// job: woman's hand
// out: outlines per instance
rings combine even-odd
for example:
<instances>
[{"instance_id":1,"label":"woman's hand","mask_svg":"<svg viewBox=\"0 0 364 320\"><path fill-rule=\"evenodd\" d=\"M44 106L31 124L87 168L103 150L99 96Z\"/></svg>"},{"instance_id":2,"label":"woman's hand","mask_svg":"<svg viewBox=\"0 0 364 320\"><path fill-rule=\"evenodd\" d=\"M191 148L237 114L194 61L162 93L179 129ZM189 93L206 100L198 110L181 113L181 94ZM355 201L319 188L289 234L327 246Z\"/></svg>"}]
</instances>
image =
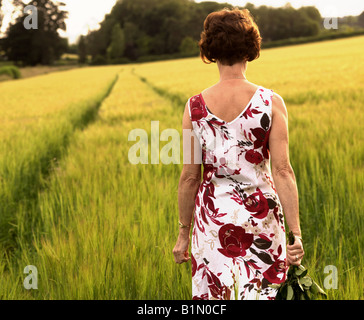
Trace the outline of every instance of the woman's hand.
<instances>
[{"instance_id":1,"label":"woman's hand","mask_svg":"<svg viewBox=\"0 0 364 320\"><path fill-rule=\"evenodd\" d=\"M185 230L180 229L180 232L175 246L173 250L173 252L174 258L176 263L181 264L181 263L189 261L190 259L188 249L189 251L190 236L189 232L189 228Z\"/></svg>"},{"instance_id":2,"label":"woman's hand","mask_svg":"<svg viewBox=\"0 0 364 320\"><path fill-rule=\"evenodd\" d=\"M299 237L295 236L295 241L293 245L291 245L287 244L287 267L291 265L299 266L304 255L303 245L301 240Z\"/></svg>"}]
</instances>

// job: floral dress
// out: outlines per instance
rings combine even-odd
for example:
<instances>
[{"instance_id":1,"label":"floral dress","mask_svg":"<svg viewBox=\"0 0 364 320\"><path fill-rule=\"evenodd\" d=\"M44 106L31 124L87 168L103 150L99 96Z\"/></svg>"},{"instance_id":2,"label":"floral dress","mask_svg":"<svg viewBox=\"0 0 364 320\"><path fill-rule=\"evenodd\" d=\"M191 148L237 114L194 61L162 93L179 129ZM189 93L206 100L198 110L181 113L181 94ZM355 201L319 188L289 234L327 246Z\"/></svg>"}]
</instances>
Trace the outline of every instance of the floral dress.
<instances>
[{"instance_id":1,"label":"floral dress","mask_svg":"<svg viewBox=\"0 0 364 320\"><path fill-rule=\"evenodd\" d=\"M192 299L274 299L277 291L269 285L284 282L286 277L286 253L284 219L280 202L272 177L270 166L269 137L272 121L272 101L273 91L259 86L244 110L233 120L228 123L211 113L205 103L201 94L192 97L188 100L189 110L194 132L201 146L203 168L203 180L196 195L191 246L192 274Z\"/></svg>"}]
</instances>

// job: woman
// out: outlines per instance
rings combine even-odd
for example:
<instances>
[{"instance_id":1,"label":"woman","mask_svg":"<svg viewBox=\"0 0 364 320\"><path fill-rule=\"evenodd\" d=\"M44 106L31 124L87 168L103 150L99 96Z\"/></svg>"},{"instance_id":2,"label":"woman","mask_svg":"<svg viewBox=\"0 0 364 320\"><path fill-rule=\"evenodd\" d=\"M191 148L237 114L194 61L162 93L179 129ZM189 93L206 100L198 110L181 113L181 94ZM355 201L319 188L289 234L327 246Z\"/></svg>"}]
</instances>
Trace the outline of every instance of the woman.
<instances>
[{"instance_id":1,"label":"woman","mask_svg":"<svg viewBox=\"0 0 364 320\"><path fill-rule=\"evenodd\" d=\"M269 285L284 282L288 265L299 265L304 254L300 231L298 195L295 177L289 158L287 111L283 99L273 91L249 82L245 76L247 63L259 57L261 40L260 33L248 10L226 9L207 15L199 44L203 62L217 62L221 81L188 100L183 117L183 129L191 129L197 138L195 142L201 147L202 162L195 158L191 164L184 163L179 184L179 201L180 229L178 239L173 251L175 262L180 264L192 259L192 299L274 299L277 291ZM296 236L295 244L286 246L284 217L289 228ZM190 240L190 230L193 211L194 215L190 259L188 251ZM190 152L194 151L194 143L190 143ZM201 183L201 162L203 166L203 178Z\"/></svg>"}]
</instances>

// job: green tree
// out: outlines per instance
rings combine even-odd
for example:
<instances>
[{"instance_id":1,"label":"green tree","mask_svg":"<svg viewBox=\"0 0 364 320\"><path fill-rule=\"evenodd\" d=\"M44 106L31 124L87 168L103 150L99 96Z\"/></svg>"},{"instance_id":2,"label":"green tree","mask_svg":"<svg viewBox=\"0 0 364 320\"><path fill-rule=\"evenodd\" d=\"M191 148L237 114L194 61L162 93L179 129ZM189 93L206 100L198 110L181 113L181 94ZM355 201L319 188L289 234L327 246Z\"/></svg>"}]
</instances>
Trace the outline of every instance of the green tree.
<instances>
[{"instance_id":1,"label":"green tree","mask_svg":"<svg viewBox=\"0 0 364 320\"><path fill-rule=\"evenodd\" d=\"M125 40L124 56L132 61L143 55L155 55L174 54L186 49L188 42L181 47L183 41L187 36L197 42L200 37L204 20L209 13L227 7L232 8L232 4L209 1L198 3L191 0L123 0L118 1L102 23L99 30L91 32L87 37L90 54L94 57L98 55L106 57L111 42L112 30L116 22L124 30ZM295 37L315 35L320 32L320 25L322 25L322 19L318 10L312 6L308 6L296 9L289 4L280 8L265 6L257 7L250 3L246 3L244 7L250 11L257 23L264 41L280 40Z\"/></svg>"},{"instance_id":2,"label":"green tree","mask_svg":"<svg viewBox=\"0 0 364 320\"><path fill-rule=\"evenodd\" d=\"M137 40L140 36L140 32L139 28L137 24L133 22L126 21L124 24L125 42L125 56L130 59L134 60L138 58L138 53Z\"/></svg>"},{"instance_id":3,"label":"green tree","mask_svg":"<svg viewBox=\"0 0 364 320\"><path fill-rule=\"evenodd\" d=\"M364 10L358 17L358 25L363 28L364 28Z\"/></svg>"},{"instance_id":4,"label":"green tree","mask_svg":"<svg viewBox=\"0 0 364 320\"><path fill-rule=\"evenodd\" d=\"M136 44L138 49L138 56L144 56L149 54L150 50L150 45L153 41L153 38L141 32L141 33L136 40Z\"/></svg>"},{"instance_id":5,"label":"green tree","mask_svg":"<svg viewBox=\"0 0 364 320\"><path fill-rule=\"evenodd\" d=\"M81 35L78 43L78 47L79 63L84 64L87 62L87 55L86 40L84 36L82 35Z\"/></svg>"},{"instance_id":6,"label":"green tree","mask_svg":"<svg viewBox=\"0 0 364 320\"><path fill-rule=\"evenodd\" d=\"M297 10L303 13L310 19L313 21L315 21L320 24L322 23L322 17L319 11L316 7L312 6L305 6L300 8Z\"/></svg>"},{"instance_id":7,"label":"green tree","mask_svg":"<svg viewBox=\"0 0 364 320\"><path fill-rule=\"evenodd\" d=\"M111 42L107 50L108 55L109 59L117 59L122 57L124 53L125 47L125 37L124 32L121 28L119 23L116 23L112 29Z\"/></svg>"},{"instance_id":8,"label":"green tree","mask_svg":"<svg viewBox=\"0 0 364 320\"><path fill-rule=\"evenodd\" d=\"M199 49L197 41L192 38L193 37L186 36L182 41L179 48L180 53L188 55L192 55L196 54L197 55L199 51Z\"/></svg>"},{"instance_id":9,"label":"green tree","mask_svg":"<svg viewBox=\"0 0 364 320\"><path fill-rule=\"evenodd\" d=\"M37 64L50 65L57 59L67 50L68 44L67 39L62 39L58 33L58 29L66 30L65 20L67 17L67 12L61 9L65 4L48 0L32 0L26 5L33 5L37 7L38 17L38 29L26 29L23 24L24 20L28 15L24 14L17 18L15 22L8 28L3 45L4 49L9 60L26 65L35 65ZM23 3L21 13L26 4Z\"/></svg>"}]
</instances>

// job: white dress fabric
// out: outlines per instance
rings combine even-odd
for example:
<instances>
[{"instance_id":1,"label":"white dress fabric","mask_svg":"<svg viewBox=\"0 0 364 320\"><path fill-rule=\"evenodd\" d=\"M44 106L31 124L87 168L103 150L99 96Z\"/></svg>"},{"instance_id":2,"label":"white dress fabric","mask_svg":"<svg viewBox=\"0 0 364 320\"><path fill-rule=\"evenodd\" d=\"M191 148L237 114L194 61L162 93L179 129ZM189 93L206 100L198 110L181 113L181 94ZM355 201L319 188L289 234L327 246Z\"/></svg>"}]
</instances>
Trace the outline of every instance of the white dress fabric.
<instances>
[{"instance_id":1,"label":"white dress fabric","mask_svg":"<svg viewBox=\"0 0 364 320\"><path fill-rule=\"evenodd\" d=\"M269 137L272 121L272 101L273 91L259 86L244 110L233 120L228 123L211 113L205 103L201 94L192 97L188 100L189 110L194 132L202 148L203 179L196 196L191 246L192 274L192 299L217 299L221 300L236 299L275 299L277 290L268 285L284 282L286 278L286 242L282 209L272 177L270 166Z\"/></svg>"}]
</instances>

